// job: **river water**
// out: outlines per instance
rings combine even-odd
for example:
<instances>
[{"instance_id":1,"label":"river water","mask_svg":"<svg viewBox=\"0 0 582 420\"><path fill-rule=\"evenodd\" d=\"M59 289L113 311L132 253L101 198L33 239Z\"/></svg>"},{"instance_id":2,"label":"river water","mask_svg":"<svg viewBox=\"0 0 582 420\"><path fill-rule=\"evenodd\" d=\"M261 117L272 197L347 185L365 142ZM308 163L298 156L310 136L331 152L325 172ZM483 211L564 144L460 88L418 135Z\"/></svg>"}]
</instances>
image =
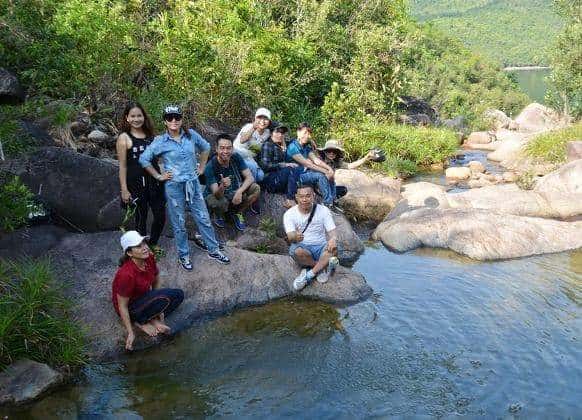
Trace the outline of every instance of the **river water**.
<instances>
[{"instance_id":1,"label":"river water","mask_svg":"<svg viewBox=\"0 0 582 420\"><path fill-rule=\"evenodd\" d=\"M510 73L515 74L519 88L530 97L531 100L542 104L546 103L544 99L547 89L546 77L550 76L551 69L540 68L542 69L515 70L511 70Z\"/></svg>"},{"instance_id":2,"label":"river water","mask_svg":"<svg viewBox=\"0 0 582 420\"><path fill-rule=\"evenodd\" d=\"M375 243L368 243L366 250L353 267L364 274L376 293L368 301L344 308L298 299L284 300L198 323L161 347L133 355L118 362L87 367L79 381L27 409L4 414L21 418L66 418L89 417L160 418L213 416L242 418L247 417L348 418L396 416L466 416L572 418L582 414L582 251L495 262L476 262L444 250L420 249L406 254L394 254Z\"/></svg>"}]
</instances>

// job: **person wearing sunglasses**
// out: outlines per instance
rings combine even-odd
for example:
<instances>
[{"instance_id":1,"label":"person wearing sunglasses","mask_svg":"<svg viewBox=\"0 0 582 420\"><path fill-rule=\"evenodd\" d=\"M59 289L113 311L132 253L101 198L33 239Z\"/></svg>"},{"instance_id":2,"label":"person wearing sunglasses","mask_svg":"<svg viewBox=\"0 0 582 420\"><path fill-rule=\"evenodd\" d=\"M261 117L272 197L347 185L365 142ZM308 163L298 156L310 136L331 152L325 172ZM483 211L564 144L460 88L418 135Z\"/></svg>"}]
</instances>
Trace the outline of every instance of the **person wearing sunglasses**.
<instances>
[{"instance_id":1,"label":"person wearing sunglasses","mask_svg":"<svg viewBox=\"0 0 582 420\"><path fill-rule=\"evenodd\" d=\"M230 264L230 259L221 252L210 219L198 178L204 171L207 162L210 149L210 144L195 131L183 126L182 111L178 105L167 105L163 111L163 117L167 132L156 137L154 141L141 156L139 161L143 168L156 179L160 181L165 181L165 191L169 216L179 257L179 262L185 270L191 271L193 267L190 258L188 239L185 223L186 219L185 212L187 208L192 215L203 241L204 248L208 251L209 257L223 264ZM153 167L152 162L160 158L164 172L160 173ZM199 153L199 162L196 160Z\"/></svg>"}]
</instances>

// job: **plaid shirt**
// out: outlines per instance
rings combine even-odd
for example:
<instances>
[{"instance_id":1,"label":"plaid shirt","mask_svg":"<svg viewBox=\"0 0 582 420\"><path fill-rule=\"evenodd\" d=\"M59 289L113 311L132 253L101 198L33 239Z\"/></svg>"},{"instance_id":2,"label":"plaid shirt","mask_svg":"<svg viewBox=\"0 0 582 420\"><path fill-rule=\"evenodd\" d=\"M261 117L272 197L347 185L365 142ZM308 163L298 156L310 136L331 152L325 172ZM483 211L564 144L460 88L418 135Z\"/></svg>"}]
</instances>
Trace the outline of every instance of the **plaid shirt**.
<instances>
[{"instance_id":1,"label":"plaid shirt","mask_svg":"<svg viewBox=\"0 0 582 420\"><path fill-rule=\"evenodd\" d=\"M284 166L285 162L285 152L280 146L276 144L269 138L262 144L259 164L262 169L266 172L270 172L275 171Z\"/></svg>"}]
</instances>

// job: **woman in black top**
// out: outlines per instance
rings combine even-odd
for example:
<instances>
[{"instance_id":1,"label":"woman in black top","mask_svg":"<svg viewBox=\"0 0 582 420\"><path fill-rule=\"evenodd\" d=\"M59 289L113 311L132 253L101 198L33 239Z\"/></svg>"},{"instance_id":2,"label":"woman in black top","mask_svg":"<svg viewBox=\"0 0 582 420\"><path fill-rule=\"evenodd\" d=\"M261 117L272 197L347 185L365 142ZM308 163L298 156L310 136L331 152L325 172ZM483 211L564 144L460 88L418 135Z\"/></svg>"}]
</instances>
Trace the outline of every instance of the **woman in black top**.
<instances>
[{"instance_id":1,"label":"woman in black top","mask_svg":"<svg viewBox=\"0 0 582 420\"><path fill-rule=\"evenodd\" d=\"M125 209L130 205L135 205L135 220L136 230L143 236L147 236L147 216L150 207L153 215L149 244L156 247L165 223L165 200L163 184L156 180L144 171L138 161L140 156L153 139L154 135L153 122L140 104L135 102L129 102L125 108L120 124L121 133L118 138L116 146L119 162L119 176L122 205Z\"/></svg>"}]
</instances>

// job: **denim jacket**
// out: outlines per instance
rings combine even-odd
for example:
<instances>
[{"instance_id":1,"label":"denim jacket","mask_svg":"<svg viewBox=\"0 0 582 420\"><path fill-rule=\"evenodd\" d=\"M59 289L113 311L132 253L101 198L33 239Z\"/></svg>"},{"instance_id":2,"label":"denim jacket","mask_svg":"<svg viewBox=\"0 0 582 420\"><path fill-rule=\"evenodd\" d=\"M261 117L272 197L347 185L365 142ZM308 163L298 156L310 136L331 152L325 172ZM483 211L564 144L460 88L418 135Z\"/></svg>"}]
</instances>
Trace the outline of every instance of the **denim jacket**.
<instances>
[{"instance_id":1,"label":"denim jacket","mask_svg":"<svg viewBox=\"0 0 582 420\"><path fill-rule=\"evenodd\" d=\"M156 159L160 159L165 171L171 171L173 176L171 182L183 182L190 181L197 178L197 159L196 154L210 151L210 144L195 131L190 128L191 139L185 136L184 131L181 132L181 144L174 140L167 132L156 137L152 143L146 149L139 158L139 163L145 168L152 165L152 162Z\"/></svg>"}]
</instances>

